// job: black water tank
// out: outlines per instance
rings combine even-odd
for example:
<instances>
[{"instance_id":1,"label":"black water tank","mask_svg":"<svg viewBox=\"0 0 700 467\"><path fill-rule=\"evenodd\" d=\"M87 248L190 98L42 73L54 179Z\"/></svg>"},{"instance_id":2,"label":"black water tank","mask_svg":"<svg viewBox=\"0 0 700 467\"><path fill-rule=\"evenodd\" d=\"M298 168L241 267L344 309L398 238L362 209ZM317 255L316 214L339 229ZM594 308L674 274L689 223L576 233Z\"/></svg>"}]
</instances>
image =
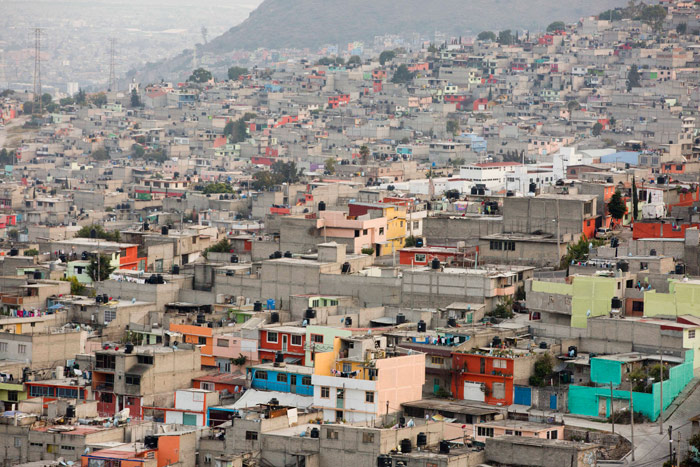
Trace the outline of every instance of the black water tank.
<instances>
[{"instance_id":1,"label":"black water tank","mask_svg":"<svg viewBox=\"0 0 700 467\"><path fill-rule=\"evenodd\" d=\"M102 296L100 295L98 295L94 298L96 298L96 302L97 304L101 304L102 302Z\"/></svg>"},{"instance_id":2,"label":"black water tank","mask_svg":"<svg viewBox=\"0 0 700 467\"><path fill-rule=\"evenodd\" d=\"M205 314L204 313L200 313L197 315L196 322L198 324L202 324L206 322Z\"/></svg>"},{"instance_id":3,"label":"black water tank","mask_svg":"<svg viewBox=\"0 0 700 467\"><path fill-rule=\"evenodd\" d=\"M158 445L158 438L157 436L147 435L149 436L145 436L144 443L146 448L149 449L157 449Z\"/></svg>"},{"instance_id":4,"label":"black water tank","mask_svg":"<svg viewBox=\"0 0 700 467\"><path fill-rule=\"evenodd\" d=\"M419 248L424 246L424 242L422 238L418 238L417 240L416 238L415 245L416 247L420 247Z\"/></svg>"},{"instance_id":5,"label":"black water tank","mask_svg":"<svg viewBox=\"0 0 700 467\"><path fill-rule=\"evenodd\" d=\"M284 355L281 351L277 351L276 353L275 351L275 358L274 362L276 363L280 363L284 362Z\"/></svg>"},{"instance_id":6,"label":"black water tank","mask_svg":"<svg viewBox=\"0 0 700 467\"><path fill-rule=\"evenodd\" d=\"M622 307L622 303L621 299L617 298L618 297L613 297L611 300L611 308L614 309L621 309Z\"/></svg>"},{"instance_id":7,"label":"black water tank","mask_svg":"<svg viewBox=\"0 0 700 467\"><path fill-rule=\"evenodd\" d=\"M286 251L283 256L286 258L292 258L292 253L290 251Z\"/></svg>"},{"instance_id":8,"label":"black water tank","mask_svg":"<svg viewBox=\"0 0 700 467\"><path fill-rule=\"evenodd\" d=\"M537 189L537 186L535 182L529 184L528 191L532 193L535 193Z\"/></svg>"},{"instance_id":9,"label":"black water tank","mask_svg":"<svg viewBox=\"0 0 700 467\"><path fill-rule=\"evenodd\" d=\"M180 266L176 264L175 263L172 267L172 274L175 275L179 275L180 271Z\"/></svg>"},{"instance_id":10,"label":"black water tank","mask_svg":"<svg viewBox=\"0 0 700 467\"><path fill-rule=\"evenodd\" d=\"M326 203L324 201L320 201L318 204L318 211L325 211L326 209Z\"/></svg>"},{"instance_id":11,"label":"black water tank","mask_svg":"<svg viewBox=\"0 0 700 467\"><path fill-rule=\"evenodd\" d=\"M456 319L454 318L448 318L448 319L447 323L448 327L456 327L457 325Z\"/></svg>"},{"instance_id":12,"label":"black water tank","mask_svg":"<svg viewBox=\"0 0 700 467\"><path fill-rule=\"evenodd\" d=\"M19 254L19 250L15 248L12 248L10 251L9 256L18 256Z\"/></svg>"},{"instance_id":13,"label":"black water tank","mask_svg":"<svg viewBox=\"0 0 700 467\"><path fill-rule=\"evenodd\" d=\"M272 398L268 403L268 405L279 405L279 400L276 398Z\"/></svg>"},{"instance_id":14,"label":"black water tank","mask_svg":"<svg viewBox=\"0 0 700 467\"><path fill-rule=\"evenodd\" d=\"M40 271L34 271L33 274L33 279L37 280L42 279L42 272Z\"/></svg>"},{"instance_id":15,"label":"black water tank","mask_svg":"<svg viewBox=\"0 0 700 467\"><path fill-rule=\"evenodd\" d=\"M433 258L433 259L431 262L431 268L434 270L440 269L440 260L437 258Z\"/></svg>"},{"instance_id":16,"label":"black water tank","mask_svg":"<svg viewBox=\"0 0 700 467\"><path fill-rule=\"evenodd\" d=\"M316 439L320 438L320 430L317 428L315 427L311 429L310 433L310 437L314 439Z\"/></svg>"},{"instance_id":17,"label":"black water tank","mask_svg":"<svg viewBox=\"0 0 700 467\"><path fill-rule=\"evenodd\" d=\"M282 256L283 256L281 251L275 251L273 254L274 258L277 259L282 258Z\"/></svg>"},{"instance_id":18,"label":"black water tank","mask_svg":"<svg viewBox=\"0 0 700 467\"><path fill-rule=\"evenodd\" d=\"M439 452L442 454L449 454L450 450L450 446L449 442L445 440L441 440L439 444Z\"/></svg>"},{"instance_id":19,"label":"black water tank","mask_svg":"<svg viewBox=\"0 0 700 467\"><path fill-rule=\"evenodd\" d=\"M167 226L163 226L161 229L161 234L164 235L168 235L169 231L168 227Z\"/></svg>"},{"instance_id":20,"label":"black water tank","mask_svg":"<svg viewBox=\"0 0 700 467\"><path fill-rule=\"evenodd\" d=\"M255 301L253 305L253 311L258 312L262 311L262 303L259 301Z\"/></svg>"},{"instance_id":21,"label":"black water tank","mask_svg":"<svg viewBox=\"0 0 700 467\"><path fill-rule=\"evenodd\" d=\"M90 238L94 239L97 238L97 233L96 229L92 228L90 232Z\"/></svg>"},{"instance_id":22,"label":"black water tank","mask_svg":"<svg viewBox=\"0 0 700 467\"><path fill-rule=\"evenodd\" d=\"M393 461L390 455L381 454L383 455L378 456L377 461L377 467L392 467L393 465Z\"/></svg>"},{"instance_id":23,"label":"black water tank","mask_svg":"<svg viewBox=\"0 0 700 467\"><path fill-rule=\"evenodd\" d=\"M498 336L494 336L494 337L492 340L492 347L500 347L500 346L502 342L501 338Z\"/></svg>"},{"instance_id":24,"label":"black water tank","mask_svg":"<svg viewBox=\"0 0 700 467\"><path fill-rule=\"evenodd\" d=\"M657 179L657 184L662 185L666 183L666 177L664 176L658 176Z\"/></svg>"},{"instance_id":25,"label":"black water tank","mask_svg":"<svg viewBox=\"0 0 700 467\"><path fill-rule=\"evenodd\" d=\"M617 263L617 268L621 270L623 272L628 272L629 270L629 263L626 261L621 261Z\"/></svg>"},{"instance_id":26,"label":"black water tank","mask_svg":"<svg viewBox=\"0 0 700 467\"><path fill-rule=\"evenodd\" d=\"M232 256L231 254L230 261L231 263L235 263L234 264L239 262L239 257L237 255L233 254Z\"/></svg>"},{"instance_id":27,"label":"black water tank","mask_svg":"<svg viewBox=\"0 0 700 467\"><path fill-rule=\"evenodd\" d=\"M396 316L396 324L402 324L406 322L406 318L404 314L402 313L398 313Z\"/></svg>"},{"instance_id":28,"label":"black water tank","mask_svg":"<svg viewBox=\"0 0 700 467\"><path fill-rule=\"evenodd\" d=\"M426 446L427 444L427 435L424 433L422 432L417 435L417 440L416 445L419 447Z\"/></svg>"},{"instance_id":29,"label":"black water tank","mask_svg":"<svg viewBox=\"0 0 700 467\"><path fill-rule=\"evenodd\" d=\"M425 321L421 320L417 322L417 332L422 333L426 332L427 327Z\"/></svg>"},{"instance_id":30,"label":"black water tank","mask_svg":"<svg viewBox=\"0 0 700 467\"><path fill-rule=\"evenodd\" d=\"M548 344L546 342L542 341L541 343L540 341L539 348L542 349L546 349L548 348Z\"/></svg>"},{"instance_id":31,"label":"black water tank","mask_svg":"<svg viewBox=\"0 0 700 467\"><path fill-rule=\"evenodd\" d=\"M312 308L308 308L305 310L305 314L304 317L307 319L312 319L316 317L316 311Z\"/></svg>"},{"instance_id":32,"label":"black water tank","mask_svg":"<svg viewBox=\"0 0 700 467\"><path fill-rule=\"evenodd\" d=\"M74 405L68 405L66 409L66 417L69 418L74 418L76 415L76 409Z\"/></svg>"},{"instance_id":33,"label":"black water tank","mask_svg":"<svg viewBox=\"0 0 700 467\"><path fill-rule=\"evenodd\" d=\"M406 438L401 440L400 444L400 448L402 453L410 453L412 449L412 445L410 439Z\"/></svg>"},{"instance_id":34,"label":"black water tank","mask_svg":"<svg viewBox=\"0 0 700 467\"><path fill-rule=\"evenodd\" d=\"M341 271L343 274L347 274L350 273L351 269L351 266L349 262L345 262L342 266Z\"/></svg>"},{"instance_id":35,"label":"black water tank","mask_svg":"<svg viewBox=\"0 0 700 467\"><path fill-rule=\"evenodd\" d=\"M272 311L270 315L270 323L278 323L280 319L279 313Z\"/></svg>"},{"instance_id":36,"label":"black water tank","mask_svg":"<svg viewBox=\"0 0 700 467\"><path fill-rule=\"evenodd\" d=\"M345 327L346 326L351 326L352 324L352 318L350 317L346 317L344 320Z\"/></svg>"},{"instance_id":37,"label":"black water tank","mask_svg":"<svg viewBox=\"0 0 700 467\"><path fill-rule=\"evenodd\" d=\"M675 269L675 274L680 275L684 275L685 273L685 265L683 264L676 264Z\"/></svg>"},{"instance_id":38,"label":"black water tank","mask_svg":"<svg viewBox=\"0 0 700 467\"><path fill-rule=\"evenodd\" d=\"M657 253L655 249L651 249L649 255L652 256L656 256L657 254Z\"/></svg>"},{"instance_id":39,"label":"black water tank","mask_svg":"<svg viewBox=\"0 0 700 467\"><path fill-rule=\"evenodd\" d=\"M472 187L470 191L471 195L477 195L478 191L479 190L475 187Z\"/></svg>"},{"instance_id":40,"label":"black water tank","mask_svg":"<svg viewBox=\"0 0 700 467\"><path fill-rule=\"evenodd\" d=\"M127 343L125 346L125 352L126 354L130 354L132 353L134 349L134 345L131 343Z\"/></svg>"}]
</instances>

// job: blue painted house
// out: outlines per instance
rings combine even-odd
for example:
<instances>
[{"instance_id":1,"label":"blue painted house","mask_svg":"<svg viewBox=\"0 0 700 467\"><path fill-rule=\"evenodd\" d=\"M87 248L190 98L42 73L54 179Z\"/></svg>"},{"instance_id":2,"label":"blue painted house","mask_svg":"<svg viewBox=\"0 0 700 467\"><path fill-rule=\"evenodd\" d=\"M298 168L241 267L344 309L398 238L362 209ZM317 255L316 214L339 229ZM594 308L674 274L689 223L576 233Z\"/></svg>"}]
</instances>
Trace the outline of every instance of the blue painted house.
<instances>
[{"instance_id":1,"label":"blue painted house","mask_svg":"<svg viewBox=\"0 0 700 467\"><path fill-rule=\"evenodd\" d=\"M266 363L247 368L247 379L251 381L251 388L261 390L276 391L295 394L303 396L313 396L313 386L311 381L311 377L313 373L313 367L309 367L298 365L283 364L285 366L277 366L273 363Z\"/></svg>"}]
</instances>

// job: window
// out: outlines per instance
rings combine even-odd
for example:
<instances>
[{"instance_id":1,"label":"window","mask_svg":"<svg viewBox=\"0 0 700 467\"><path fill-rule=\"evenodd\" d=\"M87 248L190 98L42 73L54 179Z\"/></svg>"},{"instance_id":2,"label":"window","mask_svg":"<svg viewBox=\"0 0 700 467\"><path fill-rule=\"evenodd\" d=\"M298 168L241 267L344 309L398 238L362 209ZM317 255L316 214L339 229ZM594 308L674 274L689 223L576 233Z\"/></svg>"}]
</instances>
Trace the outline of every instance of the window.
<instances>
[{"instance_id":1,"label":"window","mask_svg":"<svg viewBox=\"0 0 700 467\"><path fill-rule=\"evenodd\" d=\"M20 437L15 437L14 440L14 447L16 448L20 448L22 445L22 438Z\"/></svg>"},{"instance_id":2,"label":"window","mask_svg":"<svg viewBox=\"0 0 700 467\"><path fill-rule=\"evenodd\" d=\"M379 230L379 235L383 235L384 233L384 227L380 227Z\"/></svg>"},{"instance_id":3,"label":"window","mask_svg":"<svg viewBox=\"0 0 700 467\"><path fill-rule=\"evenodd\" d=\"M419 229L420 225L420 222L418 221L414 221L413 224L413 229Z\"/></svg>"},{"instance_id":4,"label":"window","mask_svg":"<svg viewBox=\"0 0 700 467\"><path fill-rule=\"evenodd\" d=\"M522 431L516 431L514 432L515 436L522 436Z\"/></svg>"},{"instance_id":5,"label":"window","mask_svg":"<svg viewBox=\"0 0 700 467\"><path fill-rule=\"evenodd\" d=\"M329 429L328 431L327 429L327 439L337 440L338 438L338 431Z\"/></svg>"},{"instance_id":6,"label":"window","mask_svg":"<svg viewBox=\"0 0 700 467\"><path fill-rule=\"evenodd\" d=\"M267 372L265 371L259 370L255 372L255 378L258 379L263 380L267 380Z\"/></svg>"},{"instance_id":7,"label":"window","mask_svg":"<svg viewBox=\"0 0 700 467\"><path fill-rule=\"evenodd\" d=\"M206 345L206 337L200 336L198 336L198 345Z\"/></svg>"},{"instance_id":8,"label":"window","mask_svg":"<svg viewBox=\"0 0 700 467\"><path fill-rule=\"evenodd\" d=\"M267 332L267 342L272 343L277 343L278 341L278 333L274 332Z\"/></svg>"},{"instance_id":9,"label":"window","mask_svg":"<svg viewBox=\"0 0 700 467\"><path fill-rule=\"evenodd\" d=\"M363 432L363 438L362 442L365 443L372 443L374 442L375 434L373 433Z\"/></svg>"},{"instance_id":10,"label":"window","mask_svg":"<svg viewBox=\"0 0 700 467\"><path fill-rule=\"evenodd\" d=\"M102 393L100 397L100 401L104 403L110 403L110 405L113 401L113 394L111 393Z\"/></svg>"},{"instance_id":11,"label":"window","mask_svg":"<svg viewBox=\"0 0 700 467\"><path fill-rule=\"evenodd\" d=\"M18 353L23 354L25 354L27 346L24 344L18 344Z\"/></svg>"},{"instance_id":12,"label":"window","mask_svg":"<svg viewBox=\"0 0 700 467\"><path fill-rule=\"evenodd\" d=\"M7 400L10 402L17 402L18 400L18 391L8 391L8 396Z\"/></svg>"},{"instance_id":13,"label":"window","mask_svg":"<svg viewBox=\"0 0 700 467\"><path fill-rule=\"evenodd\" d=\"M229 347L229 341L226 339L217 339L217 347Z\"/></svg>"},{"instance_id":14,"label":"window","mask_svg":"<svg viewBox=\"0 0 700 467\"><path fill-rule=\"evenodd\" d=\"M360 231L358 228L356 231L355 229L354 235L356 238L360 236Z\"/></svg>"},{"instance_id":15,"label":"window","mask_svg":"<svg viewBox=\"0 0 700 467\"><path fill-rule=\"evenodd\" d=\"M327 400L330 396L330 388L328 387L321 387L321 398L326 398Z\"/></svg>"},{"instance_id":16,"label":"window","mask_svg":"<svg viewBox=\"0 0 700 467\"><path fill-rule=\"evenodd\" d=\"M287 383L288 380L287 375L286 373L278 373L277 376L277 382Z\"/></svg>"},{"instance_id":17,"label":"window","mask_svg":"<svg viewBox=\"0 0 700 467\"><path fill-rule=\"evenodd\" d=\"M105 309L104 312L104 323L107 324L116 319L116 310L114 309Z\"/></svg>"},{"instance_id":18,"label":"window","mask_svg":"<svg viewBox=\"0 0 700 467\"><path fill-rule=\"evenodd\" d=\"M35 447L42 447L43 449L43 443L40 443L32 442L31 441L30 446Z\"/></svg>"},{"instance_id":19,"label":"window","mask_svg":"<svg viewBox=\"0 0 700 467\"><path fill-rule=\"evenodd\" d=\"M125 377L125 381L127 385L140 385L140 376L136 375L131 375L127 374Z\"/></svg>"},{"instance_id":20,"label":"window","mask_svg":"<svg viewBox=\"0 0 700 467\"><path fill-rule=\"evenodd\" d=\"M548 439L554 439L552 440L558 439L558 432L555 430L548 432Z\"/></svg>"},{"instance_id":21,"label":"window","mask_svg":"<svg viewBox=\"0 0 700 467\"><path fill-rule=\"evenodd\" d=\"M367 229L363 229L363 235L367 235L368 234L368 230Z\"/></svg>"},{"instance_id":22,"label":"window","mask_svg":"<svg viewBox=\"0 0 700 467\"><path fill-rule=\"evenodd\" d=\"M133 406L138 405L139 402L139 398L135 397L126 397L125 405Z\"/></svg>"},{"instance_id":23,"label":"window","mask_svg":"<svg viewBox=\"0 0 700 467\"><path fill-rule=\"evenodd\" d=\"M78 391L76 387L76 389L68 388L63 388L59 387L58 389L57 387L57 397L62 398L69 398L74 399L78 398Z\"/></svg>"},{"instance_id":24,"label":"window","mask_svg":"<svg viewBox=\"0 0 700 467\"><path fill-rule=\"evenodd\" d=\"M494 359L493 362L493 368L507 368L507 361L503 359Z\"/></svg>"},{"instance_id":25,"label":"window","mask_svg":"<svg viewBox=\"0 0 700 467\"><path fill-rule=\"evenodd\" d=\"M254 431L246 431L246 440L257 440L258 438L258 433Z\"/></svg>"},{"instance_id":26,"label":"window","mask_svg":"<svg viewBox=\"0 0 700 467\"><path fill-rule=\"evenodd\" d=\"M297 346L301 346L302 344L302 336L300 335L292 335L291 338L291 345Z\"/></svg>"},{"instance_id":27,"label":"window","mask_svg":"<svg viewBox=\"0 0 700 467\"><path fill-rule=\"evenodd\" d=\"M75 451L75 446L71 446L63 445L61 446L61 450L66 451Z\"/></svg>"},{"instance_id":28,"label":"window","mask_svg":"<svg viewBox=\"0 0 700 467\"><path fill-rule=\"evenodd\" d=\"M137 358L137 362L140 364L145 364L152 365L154 361L154 357L150 355L138 355Z\"/></svg>"},{"instance_id":29,"label":"window","mask_svg":"<svg viewBox=\"0 0 700 467\"><path fill-rule=\"evenodd\" d=\"M493 383L492 386L492 397L495 399L505 399L505 383Z\"/></svg>"},{"instance_id":30,"label":"window","mask_svg":"<svg viewBox=\"0 0 700 467\"><path fill-rule=\"evenodd\" d=\"M324 336L319 334L312 334L311 337L312 342L322 344L324 341Z\"/></svg>"},{"instance_id":31,"label":"window","mask_svg":"<svg viewBox=\"0 0 700 467\"><path fill-rule=\"evenodd\" d=\"M96 368L115 369L115 356L108 354L102 354L98 353L96 356Z\"/></svg>"},{"instance_id":32,"label":"window","mask_svg":"<svg viewBox=\"0 0 700 467\"><path fill-rule=\"evenodd\" d=\"M694 339L695 337L695 330L689 330L688 333L688 338L690 339Z\"/></svg>"},{"instance_id":33,"label":"window","mask_svg":"<svg viewBox=\"0 0 700 467\"><path fill-rule=\"evenodd\" d=\"M422 263L426 262L426 255L424 254L415 254L414 258L416 263Z\"/></svg>"},{"instance_id":34,"label":"window","mask_svg":"<svg viewBox=\"0 0 700 467\"><path fill-rule=\"evenodd\" d=\"M200 388L204 390L213 391L215 390L215 386L214 383L208 382L201 382L200 384Z\"/></svg>"},{"instance_id":35,"label":"window","mask_svg":"<svg viewBox=\"0 0 700 467\"><path fill-rule=\"evenodd\" d=\"M310 386L312 384L312 380L310 376L303 376L301 380L301 384L306 386Z\"/></svg>"},{"instance_id":36,"label":"window","mask_svg":"<svg viewBox=\"0 0 700 467\"><path fill-rule=\"evenodd\" d=\"M30 397L38 397L47 396L54 397L54 391L52 387L42 386L30 386Z\"/></svg>"},{"instance_id":37,"label":"window","mask_svg":"<svg viewBox=\"0 0 700 467\"><path fill-rule=\"evenodd\" d=\"M0 352L7 352L8 345L7 342L0 342Z\"/></svg>"},{"instance_id":38,"label":"window","mask_svg":"<svg viewBox=\"0 0 700 467\"><path fill-rule=\"evenodd\" d=\"M481 437L493 437L494 432L493 428L479 426L477 429L477 435Z\"/></svg>"},{"instance_id":39,"label":"window","mask_svg":"<svg viewBox=\"0 0 700 467\"><path fill-rule=\"evenodd\" d=\"M431 359L431 363L433 364L440 365L444 364L444 358L442 357L436 356L432 356Z\"/></svg>"},{"instance_id":40,"label":"window","mask_svg":"<svg viewBox=\"0 0 700 467\"><path fill-rule=\"evenodd\" d=\"M344 389L342 388L337 388L336 397L337 399L342 400L344 399Z\"/></svg>"},{"instance_id":41,"label":"window","mask_svg":"<svg viewBox=\"0 0 700 467\"><path fill-rule=\"evenodd\" d=\"M369 391L365 393L365 399L366 403L374 403L374 392L371 392Z\"/></svg>"}]
</instances>

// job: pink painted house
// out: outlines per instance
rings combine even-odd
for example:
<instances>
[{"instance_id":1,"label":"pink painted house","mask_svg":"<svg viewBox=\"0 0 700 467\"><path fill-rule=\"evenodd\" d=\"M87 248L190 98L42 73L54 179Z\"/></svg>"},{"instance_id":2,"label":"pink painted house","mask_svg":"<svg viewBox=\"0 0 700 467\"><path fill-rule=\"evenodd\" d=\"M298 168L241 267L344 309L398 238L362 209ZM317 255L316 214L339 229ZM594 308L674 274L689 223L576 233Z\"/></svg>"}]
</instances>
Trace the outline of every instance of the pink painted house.
<instances>
[{"instance_id":1,"label":"pink painted house","mask_svg":"<svg viewBox=\"0 0 700 467\"><path fill-rule=\"evenodd\" d=\"M330 241L346 245L348 253L360 254L363 248L376 248L376 245L380 245L386 243L387 237L387 219L383 217L370 218L368 215L364 216L353 217L339 211L320 211L317 223L317 229Z\"/></svg>"},{"instance_id":2,"label":"pink painted house","mask_svg":"<svg viewBox=\"0 0 700 467\"><path fill-rule=\"evenodd\" d=\"M236 365L231 361L238 358L242 355L246 357L247 361L246 364L255 364L259 363L258 348L258 342L257 338L247 338L232 334L217 335L213 337L212 355L215 359L216 365L221 373L229 373Z\"/></svg>"},{"instance_id":3,"label":"pink painted house","mask_svg":"<svg viewBox=\"0 0 700 467\"><path fill-rule=\"evenodd\" d=\"M484 442L487 438L508 435L539 438L544 439L564 439L564 425L554 425L514 420L495 420L474 425L473 439L480 442Z\"/></svg>"}]
</instances>

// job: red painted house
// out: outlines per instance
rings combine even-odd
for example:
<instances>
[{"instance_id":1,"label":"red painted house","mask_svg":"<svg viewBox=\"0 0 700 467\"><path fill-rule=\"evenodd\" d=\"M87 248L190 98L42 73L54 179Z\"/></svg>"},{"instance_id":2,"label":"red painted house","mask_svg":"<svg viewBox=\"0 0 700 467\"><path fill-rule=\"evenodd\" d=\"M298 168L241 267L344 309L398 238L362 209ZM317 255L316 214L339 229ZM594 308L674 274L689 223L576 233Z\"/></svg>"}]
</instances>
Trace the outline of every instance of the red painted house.
<instances>
[{"instance_id":1,"label":"red painted house","mask_svg":"<svg viewBox=\"0 0 700 467\"><path fill-rule=\"evenodd\" d=\"M466 110L467 99L467 95L444 95L444 101L448 103L456 103L456 110Z\"/></svg>"},{"instance_id":2,"label":"red painted house","mask_svg":"<svg viewBox=\"0 0 700 467\"><path fill-rule=\"evenodd\" d=\"M348 105L350 102L350 94L341 94L337 95L328 97L328 108L334 109L342 105Z\"/></svg>"},{"instance_id":3,"label":"red painted house","mask_svg":"<svg viewBox=\"0 0 700 467\"><path fill-rule=\"evenodd\" d=\"M497 351L493 354L485 353L452 353L452 394L458 399L475 400L494 405L509 405L513 404L515 375L526 382L534 364L534 356L528 354L520 356L510 354L496 355Z\"/></svg>"},{"instance_id":4,"label":"red painted house","mask_svg":"<svg viewBox=\"0 0 700 467\"><path fill-rule=\"evenodd\" d=\"M689 228L700 228L700 224L696 223L684 224L679 224L669 221L667 222L635 222L633 226L633 239L656 238L676 238L680 239L685 238L685 230Z\"/></svg>"},{"instance_id":5,"label":"red painted house","mask_svg":"<svg viewBox=\"0 0 700 467\"><path fill-rule=\"evenodd\" d=\"M400 260L400 264L403 265L425 266L430 265L431 261L436 257L443 264L451 261L456 257L465 255L464 251L460 252L457 248L447 247L426 246L428 247L410 247L399 250ZM476 251L476 246L474 251Z\"/></svg>"},{"instance_id":6,"label":"red painted house","mask_svg":"<svg viewBox=\"0 0 700 467\"><path fill-rule=\"evenodd\" d=\"M259 333L258 356L262 363L274 362L276 351L281 351L284 356L285 362L290 363L305 364L305 345L306 329L302 327L286 326L278 326L260 329Z\"/></svg>"},{"instance_id":7,"label":"red painted house","mask_svg":"<svg viewBox=\"0 0 700 467\"><path fill-rule=\"evenodd\" d=\"M237 394L245 391L247 382L244 374L224 373L215 375L206 375L193 379L193 388L220 392L227 391L228 394Z\"/></svg>"}]
</instances>

